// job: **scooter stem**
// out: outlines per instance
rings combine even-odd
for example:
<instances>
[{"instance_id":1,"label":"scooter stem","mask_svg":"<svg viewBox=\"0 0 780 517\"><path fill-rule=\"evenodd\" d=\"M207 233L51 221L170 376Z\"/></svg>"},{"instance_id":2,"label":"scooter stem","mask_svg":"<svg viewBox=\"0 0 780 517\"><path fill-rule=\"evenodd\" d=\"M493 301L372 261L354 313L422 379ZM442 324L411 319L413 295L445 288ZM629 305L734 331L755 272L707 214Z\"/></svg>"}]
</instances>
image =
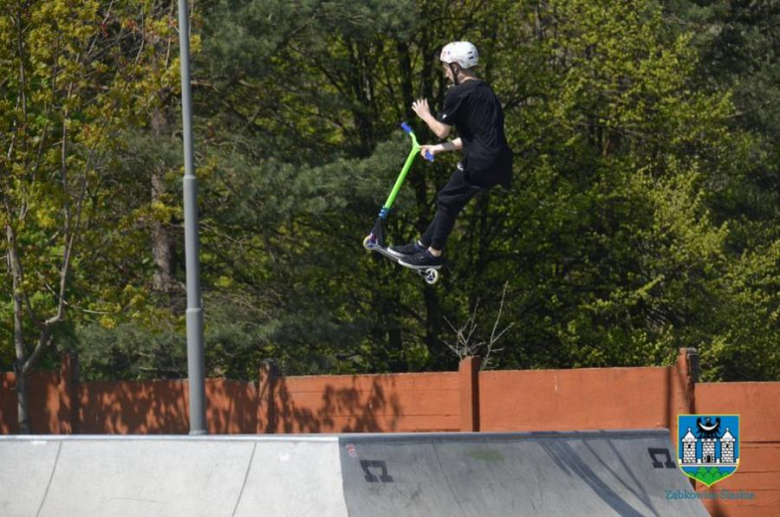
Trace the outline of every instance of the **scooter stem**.
<instances>
[{"instance_id":1,"label":"scooter stem","mask_svg":"<svg viewBox=\"0 0 780 517\"><path fill-rule=\"evenodd\" d=\"M401 125L404 130L410 137L412 141L412 147L403 167L396 181L392 190L378 216L383 220L387 217L398 193L405 179L405 178L421 148L412 129L404 121ZM432 155L428 160L433 161Z\"/></svg>"}]
</instances>

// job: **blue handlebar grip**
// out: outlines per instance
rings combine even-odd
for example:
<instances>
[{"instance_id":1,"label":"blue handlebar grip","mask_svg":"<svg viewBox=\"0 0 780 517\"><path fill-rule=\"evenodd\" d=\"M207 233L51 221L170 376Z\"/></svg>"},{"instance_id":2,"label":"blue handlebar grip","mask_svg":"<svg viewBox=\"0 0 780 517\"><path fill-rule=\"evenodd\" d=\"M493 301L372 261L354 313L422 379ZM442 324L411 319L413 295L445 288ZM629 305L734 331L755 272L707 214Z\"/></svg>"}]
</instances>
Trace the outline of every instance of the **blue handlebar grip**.
<instances>
[{"instance_id":1,"label":"blue handlebar grip","mask_svg":"<svg viewBox=\"0 0 780 517\"><path fill-rule=\"evenodd\" d=\"M412 129L406 122L402 122L401 126L403 130L407 133L412 133Z\"/></svg>"},{"instance_id":2,"label":"blue handlebar grip","mask_svg":"<svg viewBox=\"0 0 780 517\"><path fill-rule=\"evenodd\" d=\"M434 162L434 154L433 156L430 152L426 152L425 155L425 159L431 162Z\"/></svg>"}]
</instances>

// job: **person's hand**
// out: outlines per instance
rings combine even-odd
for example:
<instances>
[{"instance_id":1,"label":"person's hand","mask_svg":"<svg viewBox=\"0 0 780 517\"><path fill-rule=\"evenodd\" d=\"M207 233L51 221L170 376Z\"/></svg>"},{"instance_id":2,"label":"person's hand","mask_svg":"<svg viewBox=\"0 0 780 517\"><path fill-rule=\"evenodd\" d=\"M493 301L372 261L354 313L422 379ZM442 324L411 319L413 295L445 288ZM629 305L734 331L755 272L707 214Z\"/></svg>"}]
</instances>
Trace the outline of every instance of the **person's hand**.
<instances>
[{"instance_id":1,"label":"person's hand","mask_svg":"<svg viewBox=\"0 0 780 517\"><path fill-rule=\"evenodd\" d=\"M430 110L427 99L419 99L414 101L412 105L413 110L421 119L425 120L425 118L430 116Z\"/></svg>"},{"instance_id":2,"label":"person's hand","mask_svg":"<svg viewBox=\"0 0 780 517\"><path fill-rule=\"evenodd\" d=\"M436 145L421 145L420 152L421 156L425 159L428 159L428 155L435 156L439 151L439 147Z\"/></svg>"}]
</instances>

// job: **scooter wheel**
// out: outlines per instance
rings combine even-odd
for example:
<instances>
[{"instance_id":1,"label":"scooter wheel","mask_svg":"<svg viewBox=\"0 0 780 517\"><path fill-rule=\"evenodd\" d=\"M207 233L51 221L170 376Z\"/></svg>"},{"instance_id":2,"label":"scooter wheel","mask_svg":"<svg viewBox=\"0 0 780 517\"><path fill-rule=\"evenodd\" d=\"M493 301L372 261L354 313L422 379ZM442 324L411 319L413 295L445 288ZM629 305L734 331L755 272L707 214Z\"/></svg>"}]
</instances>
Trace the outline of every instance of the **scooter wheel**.
<instances>
[{"instance_id":1,"label":"scooter wheel","mask_svg":"<svg viewBox=\"0 0 780 517\"><path fill-rule=\"evenodd\" d=\"M372 243L375 243L373 235L369 235L364 238L363 243L363 247L368 250L372 250Z\"/></svg>"},{"instance_id":2,"label":"scooter wheel","mask_svg":"<svg viewBox=\"0 0 780 517\"><path fill-rule=\"evenodd\" d=\"M430 268L425 271L425 281L430 285L436 284L439 279L439 273L437 269Z\"/></svg>"}]
</instances>

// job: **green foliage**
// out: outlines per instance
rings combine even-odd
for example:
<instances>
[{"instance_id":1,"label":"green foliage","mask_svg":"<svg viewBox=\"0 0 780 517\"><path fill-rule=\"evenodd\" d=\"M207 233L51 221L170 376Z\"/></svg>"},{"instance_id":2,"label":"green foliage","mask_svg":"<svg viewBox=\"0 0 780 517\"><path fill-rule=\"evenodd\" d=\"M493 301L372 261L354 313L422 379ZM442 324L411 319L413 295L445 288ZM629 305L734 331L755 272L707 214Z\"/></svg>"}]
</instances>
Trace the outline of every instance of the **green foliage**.
<instances>
[{"instance_id":1,"label":"green foliage","mask_svg":"<svg viewBox=\"0 0 780 517\"><path fill-rule=\"evenodd\" d=\"M452 337L445 319L458 326L477 309L478 335L487 335L499 310L502 287L509 282L501 321L514 323L491 360L499 368L573 367L669 364L683 345L700 348L705 380L779 379L780 372L778 188L776 31L777 11L772 1L756 10L744 2L595 2L588 0L459 2L397 0L386 2L211 0L193 12L194 90L207 365L210 374L253 379L262 360L275 359L285 373L365 372L453 369L456 359L444 343ZM19 232L31 272L28 289L37 308L54 302L49 289L63 245L52 240L66 193L55 182L31 181L30 165L41 147L40 162L54 175L61 160L55 132L67 120L73 144L65 162L78 171L94 146L102 160L87 177L91 201L69 292L73 332L58 339L60 345L79 348L85 374L94 378L184 377L184 282L175 11L171 2L115 2L76 3L32 3L40 12L28 21L40 43L31 59L26 154L2 162L5 187L27 198L32 208ZM422 143L433 138L410 110L412 100L423 95L439 110L447 88L437 59L442 43L470 39L482 51L478 74L493 86L505 106L507 134L515 154L515 178L512 192L491 191L474 200L460 218L447 250L448 264L438 287L427 287L415 276L360 247L408 152L408 141L397 127L402 120L412 122ZM435 213L435 192L446 181L458 158L443 154L434 165L417 161L387 223L389 242L407 241L422 232ZM21 117L13 92L18 90L12 17L2 21L4 87L0 109L4 131ZM150 252L150 228L156 221L172 234L176 289L156 293L152 280L158 268ZM0 310L0 366L11 360L12 306L4 300ZM78 95L51 88L53 50L70 49L57 74L71 74ZM55 46L56 9L71 8L70 43ZM153 201L149 194L153 175L162 172L166 191ZM154 120L170 121L167 133ZM9 274L0 287L10 293Z\"/></svg>"},{"instance_id":2,"label":"green foliage","mask_svg":"<svg viewBox=\"0 0 780 517\"><path fill-rule=\"evenodd\" d=\"M8 268L2 279L3 305L0 309L0 359L5 370L12 361L35 363L35 345L48 346L48 335L61 345L65 329L98 316L106 329L116 324L115 317L125 308L132 317L156 310L142 303L143 295L116 276L129 273L121 263L126 253L139 253L120 237L126 229L116 222L129 216L111 211L113 201L127 192L120 187L123 179L112 174L123 130L138 122L138 115L155 102L148 90L163 87L179 78L164 64L168 57L154 54L150 41L172 41L176 34L170 20L148 16L155 2L79 2L59 0L4 3L0 41L0 73L3 77L0 116L0 194L3 200L1 217ZM15 320L22 331L14 337Z\"/></svg>"},{"instance_id":3,"label":"green foliage","mask_svg":"<svg viewBox=\"0 0 780 517\"><path fill-rule=\"evenodd\" d=\"M143 326L129 321L108 328L97 322L81 326L75 336L76 341L69 346L78 352L80 366L83 380L117 380L124 379L133 380L153 378L185 378L187 374L186 366L186 341L181 331L176 329L151 331Z\"/></svg>"}]
</instances>

